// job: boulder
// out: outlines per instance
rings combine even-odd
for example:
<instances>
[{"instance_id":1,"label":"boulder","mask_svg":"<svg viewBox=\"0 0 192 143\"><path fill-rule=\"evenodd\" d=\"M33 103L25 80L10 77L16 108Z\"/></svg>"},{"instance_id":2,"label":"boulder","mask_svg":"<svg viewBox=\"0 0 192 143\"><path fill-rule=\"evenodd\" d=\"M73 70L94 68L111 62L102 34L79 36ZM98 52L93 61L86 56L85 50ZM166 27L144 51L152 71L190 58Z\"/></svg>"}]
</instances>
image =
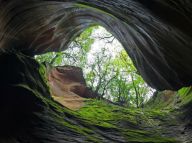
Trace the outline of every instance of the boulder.
<instances>
[{"instance_id":1,"label":"boulder","mask_svg":"<svg viewBox=\"0 0 192 143\"><path fill-rule=\"evenodd\" d=\"M86 83L84 78L83 75L82 69L78 67L65 65L66 66L61 66L55 67L49 70L48 73L48 86L49 84L51 94L54 98L57 101L66 107L70 108L71 109L78 109L83 106L84 99L82 98L95 98L97 97L95 93L90 89L86 86Z\"/></svg>"}]
</instances>

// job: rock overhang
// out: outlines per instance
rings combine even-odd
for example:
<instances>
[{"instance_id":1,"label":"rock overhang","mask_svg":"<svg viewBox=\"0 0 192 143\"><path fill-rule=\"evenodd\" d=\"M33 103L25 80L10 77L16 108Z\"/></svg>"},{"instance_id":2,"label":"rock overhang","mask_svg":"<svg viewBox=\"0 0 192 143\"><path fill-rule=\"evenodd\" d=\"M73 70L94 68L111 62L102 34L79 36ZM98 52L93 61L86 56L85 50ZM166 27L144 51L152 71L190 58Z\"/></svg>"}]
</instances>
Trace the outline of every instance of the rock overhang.
<instances>
[{"instance_id":1,"label":"rock overhang","mask_svg":"<svg viewBox=\"0 0 192 143\"><path fill-rule=\"evenodd\" d=\"M69 43L84 30L89 27L97 24L101 25L111 32L122 44L132 60L138 71L149 85L159 90L169 89L176 90L184 86L188 86L192 84L192 69L191 65L192 61L192 43L192 31L189 27L192 25L191 16L192 11L189 9L192 7L192 3L188 1L179 1L172 3L164 0L160 1L156 0L144 1L136 0L138 1L130 0L125 1L119 0L113 0L109 1L105 0L87 0L74 0L70 1L66 0L58 1L29 0L23 1L19 0L11 1L6 1L2 0L0 3L1 10L0 19L2 22L0 26L1 37L0 48L3 50L19 51L31 56L51 51L58 51L66 49Z\"/></svg>"}]
</instances>

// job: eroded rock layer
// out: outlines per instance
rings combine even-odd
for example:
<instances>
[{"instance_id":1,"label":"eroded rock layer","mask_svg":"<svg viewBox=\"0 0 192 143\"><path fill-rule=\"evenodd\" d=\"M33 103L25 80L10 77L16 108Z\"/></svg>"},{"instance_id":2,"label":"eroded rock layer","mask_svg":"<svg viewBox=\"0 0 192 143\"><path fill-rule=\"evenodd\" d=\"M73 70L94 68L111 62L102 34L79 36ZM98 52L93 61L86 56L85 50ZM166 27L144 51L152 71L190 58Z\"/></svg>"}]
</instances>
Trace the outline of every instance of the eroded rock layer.
<instances>
[{"instance_id":1,"label":"eroded rock layer","mask_svg":"<svg viewBox=\"0 0 192 143\"><path fill-rule=\"evenodd\" d=\"M149 85L160 90L167 89L176 90L183 86L187 86L192 84L192 55L192 16L192 2L188 0L175 0L171 1L163 0L83 0L56 0L52 1L44 0L0 0L0 49L3 50L20 51L25 54L29 55L40 54L49 51L57 51L66 49L68 44L87 27L98 24L105 27L108 30L120 41L133 61L139 72Z\"/></svg>"}]
</instances>

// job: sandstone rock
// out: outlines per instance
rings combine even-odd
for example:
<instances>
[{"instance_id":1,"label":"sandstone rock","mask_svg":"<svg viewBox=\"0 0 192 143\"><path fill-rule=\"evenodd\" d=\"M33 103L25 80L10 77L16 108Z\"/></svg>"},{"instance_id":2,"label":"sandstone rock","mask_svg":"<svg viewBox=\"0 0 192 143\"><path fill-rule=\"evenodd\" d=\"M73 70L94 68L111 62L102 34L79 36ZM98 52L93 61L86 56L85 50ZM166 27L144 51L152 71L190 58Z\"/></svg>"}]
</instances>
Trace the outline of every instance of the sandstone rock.
<instances>
[{"instance_id":1,"label":"sandstone rock","mask_svg":"<svg viewBox=\"0 0 192 143\"><path fill-rule=\"evenodd\" d=\"M93 91L90 90L86 85L85 78L84 80L82 69L78 67L70 66L58 66L60 67L55 67L51 69L48 73L48 85L49 83L51 93L55 100L62 104L63 105L71 109L78 109L83 106L84 99L82 98L96 98L96 96Z\"/></svg>"}]
</instances>

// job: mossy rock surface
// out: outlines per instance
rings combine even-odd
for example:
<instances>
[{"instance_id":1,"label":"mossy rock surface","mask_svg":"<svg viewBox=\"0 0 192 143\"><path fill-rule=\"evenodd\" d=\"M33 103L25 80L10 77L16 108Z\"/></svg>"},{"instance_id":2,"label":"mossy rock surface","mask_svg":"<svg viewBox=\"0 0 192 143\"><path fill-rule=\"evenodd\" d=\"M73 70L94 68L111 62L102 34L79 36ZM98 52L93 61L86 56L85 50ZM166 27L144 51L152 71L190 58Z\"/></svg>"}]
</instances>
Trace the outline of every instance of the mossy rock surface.
<instances>
[{"instance_id":1,"label":"mossy rock surface","mask_svg":"<svg viewBox=\"0 0 192 143\"><path fill-rule=\"evenodd\" d=\"M4 68L0 71L1 81L1 106L0 104L1 115L0 142L5 143L84 143L151 143L188 142L192 141L191 136L191 128L190 130L191 119L189 115L190 107L191 92L180 91L182 103L180 102L182 108L177 109L171 108L172 109L154 108L155 109L147 108L141 109L120 107L100 100L87 100L84 107L77 111L69 110L53 100L50 95L48 86L46 84L46 79L43 77L44 71L35 60L22 54L6 53L1 53L0 59L0 63ZM186 120L188 123L184 124Z\"/></svg>"}]
</instances>

